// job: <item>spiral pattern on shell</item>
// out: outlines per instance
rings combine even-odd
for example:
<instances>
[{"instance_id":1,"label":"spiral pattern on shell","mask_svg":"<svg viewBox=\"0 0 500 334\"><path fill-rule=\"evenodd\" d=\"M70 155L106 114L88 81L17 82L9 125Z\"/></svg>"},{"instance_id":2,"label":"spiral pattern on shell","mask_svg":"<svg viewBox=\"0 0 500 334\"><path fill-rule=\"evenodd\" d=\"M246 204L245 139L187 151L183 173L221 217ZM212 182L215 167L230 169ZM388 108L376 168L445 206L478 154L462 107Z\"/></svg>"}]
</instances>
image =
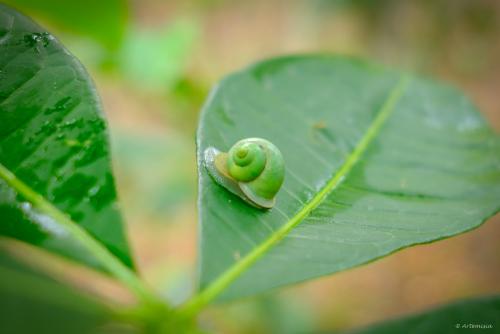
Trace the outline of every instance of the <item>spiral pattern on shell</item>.
<instances>
[{"instance_id":1,"label":"spiral pattern on shell","mask_svg":"<svg viewBox=\"0 0 500 334\"><path fill-rule=\"evenodd\" d=\"M248 182L257 178L262 172L265 167L267 158L263 148L258 144L251 142L240 141L231 148L228 153L227 164L228 173L231 177L240 182Z\"/></svg>"},{"instance_id":2,"label":"spiral pattern on shell","mask_svg":"<svg viewBox=\"0 0 500 334\"><path fill-rule=\"evenodd\" d=\"M285 170L283 156L277 147L267 140L260 138L247 138L239 141L231 147L227 153L221 152L214 147L210 147L205 150L205 165L209 173L216 182L231 192L237 195L253 206L267 209L273 207L275 203L277 194L284 181Z\"/></svg>"}]
</instances>

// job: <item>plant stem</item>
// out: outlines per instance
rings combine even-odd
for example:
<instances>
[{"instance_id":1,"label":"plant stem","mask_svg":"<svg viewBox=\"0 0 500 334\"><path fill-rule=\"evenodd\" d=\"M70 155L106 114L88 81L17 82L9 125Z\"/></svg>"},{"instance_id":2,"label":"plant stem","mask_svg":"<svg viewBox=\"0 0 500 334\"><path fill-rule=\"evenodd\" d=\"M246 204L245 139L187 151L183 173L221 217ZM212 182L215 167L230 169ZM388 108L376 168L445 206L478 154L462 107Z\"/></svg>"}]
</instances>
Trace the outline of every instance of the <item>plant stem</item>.
<instances>
[{"instance_id":1,"label":"plant stem","mask_svg":"<svg viewBox=\"0 0 500 334\"><path fill-rule=\"evenodd\" d=\"M397 102L402 95L410 78L404 75L390 92L380 110L365 134L355 147L339 170L335 173L326 185L287 222L267 239L251 251L238 262L224 272L207 287L189 300L178 310L181 315L185 317L192 317L222 292L244 272L249 268L267 252L271 248L281 240L319 205L345 178L379 132L381 128L394 109Z\"/></svg>"},{"instance_id":2,"label":"plant stem","mask_svg":"<svg viewBox=\"0 0 500 334\"><path fill-rule=\"evenodd\" d=\"M0 162L0 178L5 180L7 184L28 200L40 212L49 216L61 226L72 237L76 240L92 254L110 273L125 285L142 301L146 303L157 303L161 301L143 282L131 269L126 266L114 255L83 228L54 206L42 196L36 192L19 179L4 166Z\"/></svg>"}]
</instances>

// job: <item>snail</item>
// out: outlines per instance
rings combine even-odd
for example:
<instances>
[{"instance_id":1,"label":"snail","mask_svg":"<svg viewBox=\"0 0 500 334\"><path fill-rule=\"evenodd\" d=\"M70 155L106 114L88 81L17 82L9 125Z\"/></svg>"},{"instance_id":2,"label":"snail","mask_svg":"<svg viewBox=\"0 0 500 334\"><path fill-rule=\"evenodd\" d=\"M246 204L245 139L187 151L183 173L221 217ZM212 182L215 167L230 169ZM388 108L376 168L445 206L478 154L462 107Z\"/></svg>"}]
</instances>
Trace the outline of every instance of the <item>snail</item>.
<instances>
[{"instance_id":1,"label":"snail","mask_svg":"<svg viewBox=\"0 0 500 334\"><path fill-rule=\"evenodd\" d=\"M278 148L273 144L265 139L257 138L247 138L239 141L232 146L226 154L211 146L204 151L204 158L205 166L212 177L217 183L238 196L254 207L262 209L268 209L273 207L275 203L275 197L284 181L285 169L283 157Z\"/></svg>"}]
</instances>

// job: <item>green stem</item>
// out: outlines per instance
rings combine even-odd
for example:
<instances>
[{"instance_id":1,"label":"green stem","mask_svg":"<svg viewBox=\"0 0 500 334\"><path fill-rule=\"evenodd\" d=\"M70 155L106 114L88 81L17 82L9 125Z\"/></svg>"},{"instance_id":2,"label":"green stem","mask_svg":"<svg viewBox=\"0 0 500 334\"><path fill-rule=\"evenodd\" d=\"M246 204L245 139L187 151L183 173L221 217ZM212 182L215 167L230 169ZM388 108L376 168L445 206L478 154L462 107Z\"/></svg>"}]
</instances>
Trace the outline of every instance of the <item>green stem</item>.
<instances>
[{"instance_id":1,"label":"green stem","mask_svg":"<svg viewBox=\"0 0 500 334\"><path fill-rule=\"evenodd\" d=\"M19 179L4 166L0 162L0 178L5 180L7 184L13 188L41 212L49 216L57 222L75 239L91 253L109 272L124 284L142 301L148 303L158 303L159 299L152 292L134 272L126 266L105 247L92 236L83 228L72 220L65 214Z\"/></svg>"},{"instance_id":2,"label":"green stem","mask_svg":"<svg viewBox=\"0 0 500 334\"><path fill-rule=\"evenodd\" d=\"M332 177L325 187L320 191L296 214L285 224L262 243L252 250L238 262L224 272L214 281L209 286L186 302L178 311L183 317L192 317L222 292L244 272L249 268L269 250L281 240L317 207L318 207L325 197L331 193L345 178L376 136L387 119L394 109L397 102L403 93L409 81L409 77L402 77L396 86L392 89L380 110L372 123L363 137L338 171Z\"/></svg>"}]
</instances>

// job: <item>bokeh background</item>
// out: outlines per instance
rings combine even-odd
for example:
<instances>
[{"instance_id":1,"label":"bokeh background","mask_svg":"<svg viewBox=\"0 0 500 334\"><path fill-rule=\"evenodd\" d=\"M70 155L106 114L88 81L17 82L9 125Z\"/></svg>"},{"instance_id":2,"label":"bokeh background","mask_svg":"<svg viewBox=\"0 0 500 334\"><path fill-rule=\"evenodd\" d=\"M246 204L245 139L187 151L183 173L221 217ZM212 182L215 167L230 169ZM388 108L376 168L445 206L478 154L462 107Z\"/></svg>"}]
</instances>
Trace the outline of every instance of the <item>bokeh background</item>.
<instances>
[{"instance_id":1,"label":"bokeh background","mask_svg":"<svg viewBox=\"0 0 500 334\"><path fill-rule=\"evenodd\" d=\"M171 1L152 0L64 1L11 0L6 2L20 9L53 32L85 65L95 80L109 123L114 167L121 205L128 227L128 234L141 274L155 289L175 303L180 303L192 293L196 283L196 243L197 233L195 135L199 110L211 87L226 74L268 57L293 53L327 52L354 55L393 67L435 77L459 87L472 98L495 129L500 132L500 1L490 0L282 0L231 1L227 0ZM433 244L410 248L365 266L230 304L212 306L204 312L200 320L204 327L217 333L322 333L355 328L462 298L500 292L500 216L496 215L476 231ZM102 276L15 242L10 242L9 251L20 256L83 289L123 303L133 301L126 291Z\"/></svg>"}]
</instances>

